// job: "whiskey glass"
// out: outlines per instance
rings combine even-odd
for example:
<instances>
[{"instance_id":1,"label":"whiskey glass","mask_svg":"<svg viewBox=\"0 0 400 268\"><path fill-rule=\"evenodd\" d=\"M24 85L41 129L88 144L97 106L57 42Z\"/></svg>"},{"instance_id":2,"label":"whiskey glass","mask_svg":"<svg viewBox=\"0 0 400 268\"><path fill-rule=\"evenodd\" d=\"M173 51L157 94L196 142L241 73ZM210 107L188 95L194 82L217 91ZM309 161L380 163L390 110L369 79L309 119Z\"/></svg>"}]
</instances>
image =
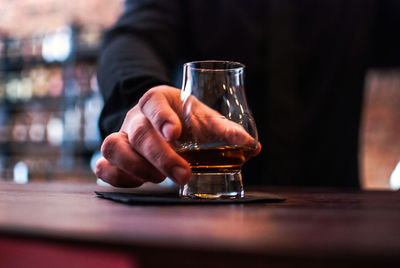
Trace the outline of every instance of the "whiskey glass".
<instances>
[{"instance_id":1,"label":"whiskey glass","mask_svg":"<svg viewBox=\"0 0 400 268\"><path fill-rule=\"evenodd\" d=\"M201 198L212 199L227 198L231 199L244 197L244 192L241 171L243 165L254 153L257 149L258 143L258 136L255 122L246 101L244 86L244 73L245 67L242 63L227 61L197 61L184 64L182 88L181 92L182 108L181 114L182 134L177 143L176 152L190 164L192 174L189 182L180 188L180 196L184 198Z\"/></svg>"}]
</instances>

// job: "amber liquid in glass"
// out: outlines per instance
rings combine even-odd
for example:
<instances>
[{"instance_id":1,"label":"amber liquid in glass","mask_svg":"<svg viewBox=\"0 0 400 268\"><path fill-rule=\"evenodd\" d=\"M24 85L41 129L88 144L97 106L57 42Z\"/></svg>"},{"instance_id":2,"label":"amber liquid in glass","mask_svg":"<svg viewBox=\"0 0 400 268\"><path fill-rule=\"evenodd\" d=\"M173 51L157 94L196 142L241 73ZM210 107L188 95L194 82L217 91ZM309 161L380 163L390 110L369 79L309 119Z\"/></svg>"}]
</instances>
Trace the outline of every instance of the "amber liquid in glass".
<instances>
[{"instance_id":1,"label":"amber liquid in glass","mask_svg":"<svg viewBox=\"0 0 400 268\"><path fill-rule=\"evenodd\" d=\"M178 150L177 149L177 153L187 161L190 165L193 174L204 173L235 173L240 172L243 165L250 157L254 152L255 148L251 147L235 146L221 146L219 147L200 147L186 148Z\"/></svg>"}]
</instances>

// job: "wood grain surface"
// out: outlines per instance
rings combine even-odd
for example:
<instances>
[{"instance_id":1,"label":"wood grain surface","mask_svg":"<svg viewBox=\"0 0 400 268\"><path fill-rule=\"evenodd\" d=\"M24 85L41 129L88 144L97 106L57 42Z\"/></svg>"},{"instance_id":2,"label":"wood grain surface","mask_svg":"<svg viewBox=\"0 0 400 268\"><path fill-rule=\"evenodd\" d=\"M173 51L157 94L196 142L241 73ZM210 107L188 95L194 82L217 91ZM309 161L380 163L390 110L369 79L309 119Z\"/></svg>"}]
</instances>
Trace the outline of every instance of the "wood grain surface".
<instances>
[{"instance_id":1,"label":"wood grain surface","mask_svg":"<svg viewBox=\"0 0 400 268\"><path fill-rule=\"evenodd\" d=\"M271 266L287 267L295 263L315 267L322 265L327 267L363 265L365 267L395 267L400 264L400 192L378 191L363 191L344 189L314 189L260 188L246 189L250 192L266 192L285 196L288 200L282 203L214 205L200 205L142 206L126 205L95 197L94 191L111 191L116 189L87 184L75 184L43 183L20 185L9 183L0 183L0 236L74 244L105 248L132 253L138 258L143 267L157 265L168 259L168 264L175 266L182 266L200 267L211 263L217 266L228 264L231 268L251 264L247 267L263 267L267 264ZM151 186L147 191L153 192L161 189Z\"/></svg>"}]
</instances>

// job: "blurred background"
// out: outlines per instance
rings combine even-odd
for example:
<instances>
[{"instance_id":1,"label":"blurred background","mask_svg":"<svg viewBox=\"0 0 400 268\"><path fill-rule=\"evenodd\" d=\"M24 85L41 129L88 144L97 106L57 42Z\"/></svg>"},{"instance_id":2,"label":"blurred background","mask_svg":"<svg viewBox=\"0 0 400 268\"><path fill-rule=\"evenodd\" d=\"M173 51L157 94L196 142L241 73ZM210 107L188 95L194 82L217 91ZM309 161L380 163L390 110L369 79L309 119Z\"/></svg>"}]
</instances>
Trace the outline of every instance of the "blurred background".
<instances>
[{"instance_id":1,"label":"blurred background","mask_svg":"<svg viewBox=\"0 0 400 268\"><path fill-rule=\"evenodd\" d=\"M123 1L119 0L108 1L104 0L62 0L0 0L0 180L13 180L19 183L25 183L29 181L74 181L78 180L92 181L96 179L91 171L90 163L94 161L100 145L100 139L97 122L102 105L96 78L96 64L102 32L115 22L123 7Z\"/></svg>"},{"instance_id":2,"label":"blurred background","mask_svg":"<svg viewBox=\"0 0 400 268\"><path fill-rule=\"evenodd\" d=\"M102 33L115 22L123 8L123 0L84 0L0 0L0 179L24 183L31 181L97 181L90 168L99 154L100 138L97 123L102 104L96 79L96 64ZM400 165L395 172L396 165L400 160L400 70L372 70L366 74L366 85L360 142L360 171L363 189L396 189L400 187Z\"/></svg>"}]
</instances>

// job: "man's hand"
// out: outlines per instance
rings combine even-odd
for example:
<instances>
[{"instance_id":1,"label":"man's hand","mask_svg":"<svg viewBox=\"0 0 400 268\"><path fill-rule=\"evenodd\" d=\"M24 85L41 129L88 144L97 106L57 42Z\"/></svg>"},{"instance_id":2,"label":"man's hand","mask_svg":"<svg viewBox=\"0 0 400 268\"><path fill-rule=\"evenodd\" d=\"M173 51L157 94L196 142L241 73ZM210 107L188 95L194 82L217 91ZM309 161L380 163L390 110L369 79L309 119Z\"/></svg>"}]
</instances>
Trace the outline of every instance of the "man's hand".
<instances>
[{"instance_id":1,"label":"man's hand","mask_svg":"<svg viewBox=\"0 0 400 268\"><path fill-rule=\"evenodd\" d=\"M183 107L180 95L180 90L169 86L158 86L149 90L140 100L126 115L120 131L109 135L102 144L101 151L103 156L96 164L95 172L97 177L117 187L137 187L148 181L157 183L162 181L168 176L178 184L184 185L190 178L191 171L188 163L175 152L171 145L181 137L182 131ZM226 119L194 98L192 104L197 114L201 114L200 120L192 122L191 130L200 133L202 137L223 137L220 139L230 143L249 143L255 140L240 126ZM201 118L213 118L202 123ZM259 145L255 155L261 150Z\"/></svg>"}]
</instances>

